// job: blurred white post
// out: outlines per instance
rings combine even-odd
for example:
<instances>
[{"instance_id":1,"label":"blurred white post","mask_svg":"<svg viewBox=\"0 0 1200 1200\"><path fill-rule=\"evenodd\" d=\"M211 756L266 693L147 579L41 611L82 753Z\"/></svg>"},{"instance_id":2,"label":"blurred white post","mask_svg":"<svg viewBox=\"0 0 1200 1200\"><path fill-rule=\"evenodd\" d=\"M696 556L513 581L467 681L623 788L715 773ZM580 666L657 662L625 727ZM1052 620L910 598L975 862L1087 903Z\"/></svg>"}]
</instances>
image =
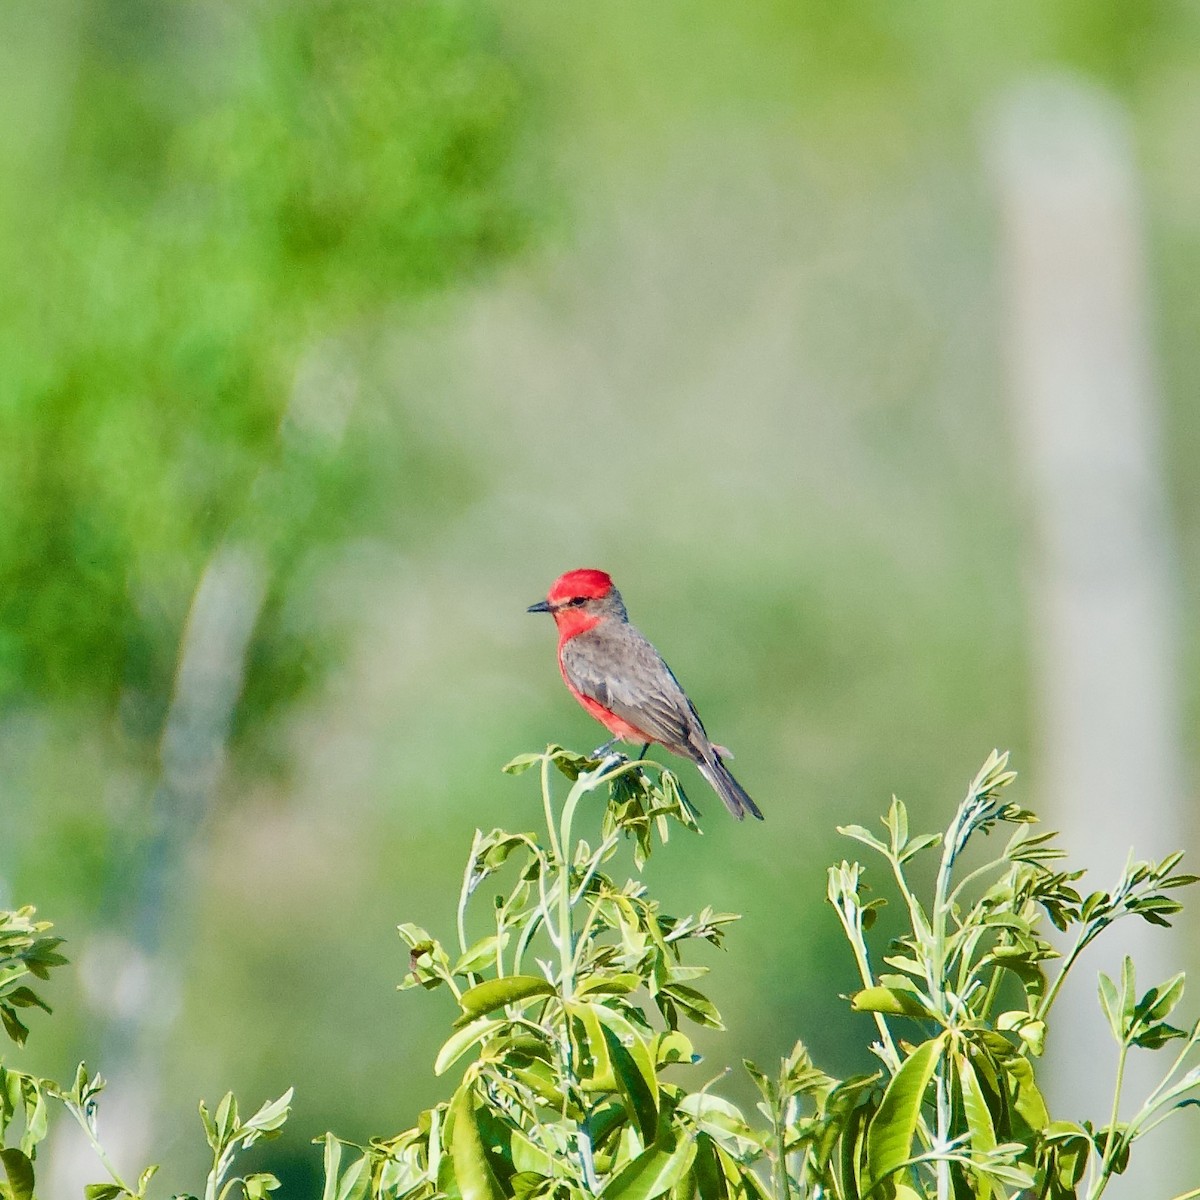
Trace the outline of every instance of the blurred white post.
<instances>
[{"instance_id":1,"label":"blurred white post","mask_svg":"<svg viewBox=\"0 0 1200 1200\"><path fill-rule=\"evenodd\" d=\"M160 747L160 771L140 872L127 883L134 893L132 928L127 937L115 934L97 940L82 965L89 996L108 1023L102 1071L112 1082L102 1101L107 1152L133 1177L147 1154L154 1133L163 1049L178 1007L179 967L164 946L171 924L185 915L191 890L189 859L199 843L220 783L253 640L271 582L272 568L267 548L249 534L220 543L201 573L183 632L175 681ZM354 360L335 341L314 344L298 364L294 387L278 432L284 453L294 446L302 456L337 453L359 390ZM51 1163L53 1195L79 1195L84 1182L98 1178L93 1148L67 1125Z\"/></svg>"},{"instance_id":2,"label":"blurred white post","mask_svg":"<svg viewBox=\"0 0 1200 1200\"><path fill-rule=\"evenodd\" d=\"M1039 757L1034 772L1049 818L1060 827L1073 864L1091 867L1084 890L1112 886L1130 849L1143 860L1184 846L1178 620L1174 555L1162 476L1160 419L1148 337L1138 188L1126 115L1114 99L1080 82L1056 79L1022 86L1006 97L991 130L991 154L1003 225L1002 274L1007 309L1009 370L1019 457L1027 479L1036 534L1032 571L1035 685L1039 712ZM1184 966L1185 943L1176 935L1128 918L1114 953L1101 942L1086 954L1054 1024L1045 1075L1053 1112L1065 1118L1108 1122L1103 1099L1111 1096L1116 1051L1096 1003L1096 971L1113 972L1124 952L1134 956L1142 989ZM1171 1162L1164 1142L1134 1150L1131 1171L1110 1189L1115 1197L1166 1197L1188 1185L1188 1163ZM1133 1051L1122 1113L1137 1107L1166 1067L1164 1052Z\"/></svg>"}]
</instances>

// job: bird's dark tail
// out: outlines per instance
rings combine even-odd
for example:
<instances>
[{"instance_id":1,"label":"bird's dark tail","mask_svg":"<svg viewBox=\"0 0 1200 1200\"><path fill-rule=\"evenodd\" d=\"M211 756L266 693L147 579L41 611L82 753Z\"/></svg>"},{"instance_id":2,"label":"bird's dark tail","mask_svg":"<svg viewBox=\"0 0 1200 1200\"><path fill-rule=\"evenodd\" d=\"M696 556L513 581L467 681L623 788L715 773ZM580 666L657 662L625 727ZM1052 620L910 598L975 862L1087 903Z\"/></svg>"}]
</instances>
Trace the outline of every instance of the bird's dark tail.
<instances>
[{"instance_id":1,"label":"bird's dark tail","mask_svg":"<svg viewBox=\"0 0 1200 1200\"><path fill-rule=\"evenodd\" d=\"M711 759L698 761L698 768L735 818L742 821L747 813L762 821L763 815L749 795L733 776L718 754L713 753Z\"/></svg>"}]
</instances>

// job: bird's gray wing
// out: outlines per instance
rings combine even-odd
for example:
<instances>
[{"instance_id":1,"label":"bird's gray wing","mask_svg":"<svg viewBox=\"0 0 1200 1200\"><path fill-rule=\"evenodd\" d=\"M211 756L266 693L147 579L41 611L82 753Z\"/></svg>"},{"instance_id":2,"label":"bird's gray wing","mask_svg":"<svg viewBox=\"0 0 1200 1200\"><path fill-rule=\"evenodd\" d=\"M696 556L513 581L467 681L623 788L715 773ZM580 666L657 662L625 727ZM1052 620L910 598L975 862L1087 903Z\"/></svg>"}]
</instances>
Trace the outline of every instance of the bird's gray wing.
<instances>
[{"instance_id":1,"label":"bird's gray wing","mask_svg":"<svg viewBox=\"0 0 1200 1200\"><path fill-rule=\"evenodd\" d=\"M648 640L630 624L604 623L569 640L562 648L561 659L564 672L580 692L669 749L689 757L705 757L708 741L698 715L669 667Z\"/></svg>"}]
</instances>

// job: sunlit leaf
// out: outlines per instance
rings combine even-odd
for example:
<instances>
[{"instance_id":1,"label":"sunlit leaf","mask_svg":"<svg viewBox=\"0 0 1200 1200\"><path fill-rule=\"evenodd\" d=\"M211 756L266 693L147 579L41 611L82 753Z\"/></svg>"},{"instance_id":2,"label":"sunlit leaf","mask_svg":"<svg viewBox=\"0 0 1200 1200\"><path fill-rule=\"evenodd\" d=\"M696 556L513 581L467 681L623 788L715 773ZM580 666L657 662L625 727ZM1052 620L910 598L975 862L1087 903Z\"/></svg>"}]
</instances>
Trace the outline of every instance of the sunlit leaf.
<instances>
[{"instance_id":1,"label":"sunlit leaf","mask_svg":"<svg viewBox=\"0 0 1200 1200\"><path fill-rule=\"evenodd\" d=\"M501 1026L503 1022L487 1018L480 1018L457 1030L441 1047L434 1064L434 1074L440 1076L475 1044L483 1040L492 1032Z\"/></svg>"},{"instance_id":2,"label":"sunlit leaf","mask_svg":"<svg viewBox=\"0 0 1200 1200\"><path fill-rule=\"evenodd\" d=\"M895 987L874 986L855 993L851 996L851 1006L854 1012L878 1012L890 1015L903 1016L924 1019L936 1019L936 1014L911 990Z\"/></svg>"},{"instance_id":3,"label":"sunlit leaf","mask_svg":"<svg viewBox=\"0 0 1200 1200\"><path fill-rule=\"evenodd\" d=\"M609 1180L599 1194L602 1200L650 1200L675 1186L686 1173L696 1153L694 1137L684 1137L677 1140L673 1133L661 1141L655 1143L629 1162Z\"/></svg>"},{"instance_id":4,"label":"sunlit leaf","mask_svg":"<svg viewBox=\"0 0 1200 1200\"><path fill-rule=\"evenodd\" d=\"M546 978L535 976L515 975L485 981L465 991L458 1000L466 1019L473 1019L493 1011L505 1005L536 997L554 995L556 988Z\"/></svg>"},{"instance_id":5,"label":"sunlit leaf","mask_svg":"<svg viewBox=\"0 0 1200 1200\"><path fill-rule=\"evenodd\" d=\"M0 1157L6 1177L9 1196L6 1200L32 1200L34 1193L34 1170L30 1158L19 1149L7 1148L0 1151Z\"/></svg>"},{"instance_id":6,"label":"sunlit leaf","mask_svg":"<svg viewBox=\"0 0 1200 1200\"><path fill-rule=\"evenodd\" d=\"M462 1200L505 1200L487 1156L476 1120L472 1086L465 1082L457 1091L450 1107L452 1125L450 1154Z\"/></svg>"},{"instance_id":7,"label":"sunlit leaf","mask_svg":"<svg viewBox=\"0 0 1200 1200\"><path fill-rule=\"evenodd\" d=\"M922 1043L904 1062L888 1084L878 1110L871 1121L867 1136L867 1164L871 1180L863 1187L865 1192L903 1166L909 1159L924 1096L944 1049L946 1034Z\"/></svg>"}]
</instances>

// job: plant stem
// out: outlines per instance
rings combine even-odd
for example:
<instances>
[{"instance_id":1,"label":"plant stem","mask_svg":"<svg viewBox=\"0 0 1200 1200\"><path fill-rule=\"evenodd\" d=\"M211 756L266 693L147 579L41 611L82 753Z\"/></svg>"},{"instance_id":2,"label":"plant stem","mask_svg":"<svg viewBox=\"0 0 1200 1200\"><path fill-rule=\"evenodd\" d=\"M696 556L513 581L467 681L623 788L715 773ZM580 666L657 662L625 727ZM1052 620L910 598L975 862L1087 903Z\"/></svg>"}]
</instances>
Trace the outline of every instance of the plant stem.
<instances>
[{"instance_id":1,"label":"plant stem","mask_svg":"<svg viewBox=\"0 0 1200 1200\"><path fill-rule=\"evenodd\" d=\"M561 849L558 841L553 811L549 781L550 757L544 754L541 765L541 785L544 813L551 846L552 858L561 860Z\"/></svg>"},{"instance_id":2,"label":"plant stem","mask_svg":"<svg viewBox=\"0 0 1200 1200\"><path fill-rule=\"evenodd\" d=\"M929 981L931 997L940 1008L948 1021L952 1015L947 1011L945 980L947 952L946 945L946 926L949 914L949 891L955 857L958 850L964 818L964 806L960 806L947 833L937 876L933 906L930 919L932 943L930 958L930 976Z\"/></svg>"},{"instance_id":3,"label":"plant stem","mask_svg":"<svg viewBox=\"0 0 1200 1200\"><path fill-rule=\"evenodd\" d=\"M867 955L867 951L861 935L861 929L852 929L838 908L838 913L851 945L864 987L868 988L873 987L875 983ZM884 1015L879 1012L873 1012L874 1019L893 1072L898 1070L901 1062L899 1054Z\"/></svg>"},{"instance_id":4,"label":"plant stem","mask_svg":"<svg viewBox=\"0 0 1200 1200\"><path fill-rule=\"evenodd\" d=\"M465 911L471 892L471 886L477 861L478 849L482 835L481 831L476 828L460 892L457 910L457 931L461 955L465 954L468 948L465 925Z\"/></svg>"},{"instance_id":5,"label":"plant stem","mask_svg":"<svg viewBox=\"0 0 1200 1200\"><path fill-rule=\"evenodd\" d=\"M99 1160L114 1182L127 1193L134 1194L133 1189L126 1184L116 1169L104 1148L98 1140L88 1119L81 1109L68 1102L66 1107L83 1130Z\"/></svg>"},{"instance_id":6,"label":"plant stem","mask_svg":"<svg viewBox=\"0 0 1200 1200\"><path fill-rule=\"evenodd\" d=\"M951 1200L951 1164L943 1155L949 1142L950 1120L950 1107L947 1083L945 1073L948 1056L943 1054L937 1068L936 1083L937 1127L937 1148L939 1155L935 1163L938 1200Z\"/></svg>"},{"instance_id":7,"label":"plant stem","mask_svg":"<svg viewBox=\"0 0 1200 1200\"><path fill-rule=\"evenodd\" d=\"M567 849L573 845L573 818L580 797L595 784L586 775L575 781L563 806L560 830L556 836L549 782L549 756L542 759L542 779L543 801L552 849L551 869L557 876L558 924L556 941L560 960L559 990L563 1001L561 1051L562 1092L564 1099L564 1118L569 1095L579 1093L579 1082L575 1076L570 1013L566 1006L573 999L575 990L575 954L576 944L572 918L573 912L571 879L572 861L567 856ZM584 1183L593 1196L599 1191L588 1120L586 1116L576 1124L575 1141Z\"/></svg>"},{"instance_id":8,"label":"plant stem","mask_svg":"<svg viewBox=\"0 0 1200 1200\"><path fill-rule=\"evenodd\" d=\"M1035 1015L1040 1021L1045 1019L1059 992L1069 972L1090 939L1081 936L1076 943L1068 953L1057 975L1044 995Z\"/></svg>"},{"instance_id":9,"label":"plant stem","mask_svg":"<svg viewBox=\"0 0 1200 1200\"><path fill-rule=\"evenodd\" d=\"M1098 1174L1088 1194L1088 1200L1098 1200L1105 1189L1111 1177L1114 1158L1114 1142L1118 1141L1117 1126L1125 1065L1129 1049L1129 1042L1123 1042L1119 1053L1110 1122Z\"/></svg>"},{"instance_id":10,"label":"plant stem","mask_svg":"<svg viewBox=\"0 0 1200 1200\"><path fill-rule=\"evenodd\" d=\"M783 1104L790 1103L789 1100L775 1106L773 1115L774 1133L778 1151L774 1165L775 1171L775 1200L790 1200L791 1191L786 1159L785 1148L787 1144L788 1128L787 1114L783 1110Z\"/></svg>"}]
</instances>

